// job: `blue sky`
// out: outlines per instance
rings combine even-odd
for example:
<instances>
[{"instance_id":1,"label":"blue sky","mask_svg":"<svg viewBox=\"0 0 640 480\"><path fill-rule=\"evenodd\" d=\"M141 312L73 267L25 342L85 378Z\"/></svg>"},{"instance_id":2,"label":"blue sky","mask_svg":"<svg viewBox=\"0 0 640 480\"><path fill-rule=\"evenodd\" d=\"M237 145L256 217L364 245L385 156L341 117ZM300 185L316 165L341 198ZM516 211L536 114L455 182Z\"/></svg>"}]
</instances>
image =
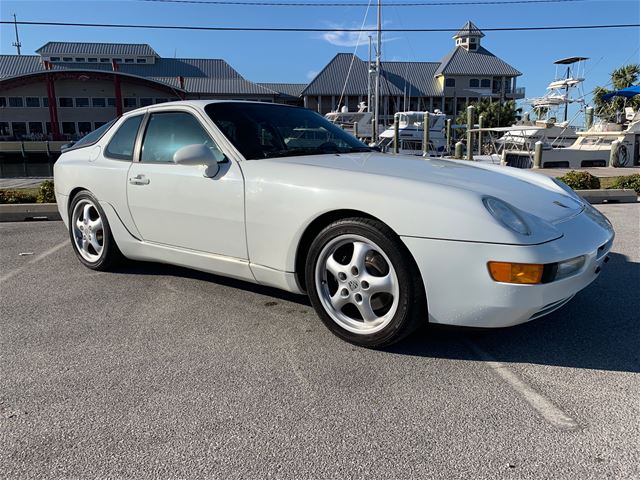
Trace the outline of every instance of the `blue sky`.
<instances>
[{"instance_id":1,"label":"blue sky","mask_svg":"<svg viewBox=\"0 0 640 480\"><path fill-rule=\"evenodd\" d=\"M224 58L248 80L263 82L306 82L338 52L354 52L353 37L345 34L297 33L196 32L20 26L23 54L29 54L49 40L148 43L162 56ZM0 7L0 18L10 20L15 12L19 20L121 23L328 28L342 27L357 28L363 23L366 7L253 7L152 3L132 0L114 1L55 1L3 0ZM577 55L590 57L586 70L585 92L608 81L609 72L624 63L640 62L640 32L635 28L615 30L517 32L487 32L482 45L524 73L517 83L527 88L527 96L543 95L546 86L555 74L554 59ZM384 26L390 28L458 28L470 19L480 27L625 23L640 23L640 0L592 0L587 2L554 4L408 7L386 6L383 11ZM389 60L438 61L454 46L450 33L401 33L389 32L383 45L383 58ZM0 53L13 53L13 28L2 24ZM362 59L367 57L367 36L363 33L358 54ZM373 5L364 24L375 26L375 8Z\"/></svg>"}]
</instances>

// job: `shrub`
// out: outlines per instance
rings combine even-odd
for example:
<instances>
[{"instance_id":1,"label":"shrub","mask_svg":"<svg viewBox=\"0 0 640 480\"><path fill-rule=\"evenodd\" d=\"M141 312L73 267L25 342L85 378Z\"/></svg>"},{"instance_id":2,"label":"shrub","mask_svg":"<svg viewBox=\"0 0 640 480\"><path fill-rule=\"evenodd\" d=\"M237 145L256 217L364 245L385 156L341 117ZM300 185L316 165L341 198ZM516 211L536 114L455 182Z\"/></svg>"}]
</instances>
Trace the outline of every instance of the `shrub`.
<instances>
[{"instance_id":1,"label":"shrub","mask_svg":"<svg viewBox=\"0 0 640 480\"><path fill-rule=\"evenodd\" d=\"M563 177L557 177L557 179L563 182L570 187L575 190L598 189L600 188L600 182L598 178L585 171L577 171L573 170L568 172Z\"/></svg>"},{"instance_id":2,"label":"shrub","mask_svg":"<svg viewBox=\"0 0 640 480\"><path fill-rule=\"evenodd\" d=\"M55 196L54 183L49 180L40 183L39 191L37 197L37 203L55 203L56 201Z\"/></svg>"},{"instance_id":3,"label":"shrub","mask_svg":"<svg viewBox=\"0 0 640 480\"><path fill-rule=\"evenodd\" d=\"M0 190L0 204L7 204L30 203L36 203L37 195L31 191L9 190Z\"/></svg>"},{"instance_id":4,"label":"shrub","mask_svg":"<svg viewBox=\"0 0 640 480\"><path fill-rule=\"evenodd\" d=\"M616 178L609 188L618 189L633 189L640 196L640 174L633 174L626 176L621 176Z\"/></svg>"}]
</instances>

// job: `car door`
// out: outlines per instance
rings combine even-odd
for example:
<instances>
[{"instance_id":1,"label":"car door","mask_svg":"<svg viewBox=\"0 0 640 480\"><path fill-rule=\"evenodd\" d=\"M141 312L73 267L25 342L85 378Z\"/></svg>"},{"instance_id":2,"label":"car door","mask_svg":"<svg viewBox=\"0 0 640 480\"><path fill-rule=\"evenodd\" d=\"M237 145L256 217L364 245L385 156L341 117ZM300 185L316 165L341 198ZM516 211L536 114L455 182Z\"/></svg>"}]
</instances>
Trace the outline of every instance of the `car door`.
<instances>
[{"instance_id":1,"label":"car door","mask_svg":"<svg viewBox=\"0 0 640 480\"><path fill-rule=\"evenodd\" d=\"M127 193L129 209L138 231L146 242L241 259L247 259L244 219L244 187L242 173L236 161L227 159L218 147L196 111L189 109L150 111L143 131L139 156L131 165L128 176ZM210 148L220 161L218 174L211 178L204 177L204 165L174 164L173 157L176 151L186 145L203 144Z\"/></svg>"}]
</instances>

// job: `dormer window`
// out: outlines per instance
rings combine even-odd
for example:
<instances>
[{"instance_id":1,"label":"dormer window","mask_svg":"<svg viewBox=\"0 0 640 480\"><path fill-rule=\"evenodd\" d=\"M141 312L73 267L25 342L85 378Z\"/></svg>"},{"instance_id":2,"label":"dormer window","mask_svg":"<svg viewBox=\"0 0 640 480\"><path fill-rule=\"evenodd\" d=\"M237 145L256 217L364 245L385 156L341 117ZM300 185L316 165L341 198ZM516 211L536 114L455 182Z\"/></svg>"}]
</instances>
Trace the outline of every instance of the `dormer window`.
<instances>
[{"instance_id":1,"label":"dormer window","mask_svg":"<svg viewBox=\"0 0 640 480\"><path fill-rule=\"evenodd\" d=\"M71 57L63 57L63 62L72 62L73 60L73 58Z\"/></svg>"},{"instance_id":2,"label":"dormer window","mask_svg":"<svg viewBox=\"0 0 640 480\"><path fill-rule=\"evenodd\" d=\"M445 87L455 87L455 79L453 78L449 78L445 79Z\"/></svg>"},{"instance_id":3,"label":"dormer window","mask_svg":"<svg viewBox=\"0 0 640 480\"><path fill-rule=\"evenodd\" d=\"M146 59L144 58L137 58L136 61L136 63L140 64L144 64L146 63Z\"/></svg>"},{"instance_id":4,"label":"dormer window","mask_svg":"<svg viewBox=\"0 0 640 480\"><path fill-rule=\"evenodd\" d=\"M122 59L120 58L115 58L114 57L113 62L118 63L122 63Z\"/></svg>"},{"instance_id":5,"label":"dormer window","mask_svg":"<svg viewBox=\"0 0 640 480\"><path fill-rule=\"evenodd\" d=\"M60 61L60 57L50 57L49 61L50 60L52 62L58 62Z\"/></svg>"},{"instance_id":6,"label":"dormer window","mask_svg":"<svg viewBox=\"0 0 640 480\"><path fill-rule=\"evenodd\" d=\"M110 59L108 58L100 58L100 63L109 63L110 61Z\"/></svg>"},{"instance_id":7,"label":"dormer window","mask_svg":"<svg viewBox=\"0 0 640 480\"><path fill-rule=\"evenodd\" d=\"M94 58L90 57L89 59L88 57L88 62L91 63L97 63L98 59L96 58Z\"/></svg>"},{"instance_id":8,"label":"dormer window","mask_svg":"<svg viewBox=\"0 0 640 480\"><path fill-rule=\"evenodd\" d=\"M124 61L126 63L134 63L134 59L132 58L125 58Z\"/></svg>"}]
</instances>

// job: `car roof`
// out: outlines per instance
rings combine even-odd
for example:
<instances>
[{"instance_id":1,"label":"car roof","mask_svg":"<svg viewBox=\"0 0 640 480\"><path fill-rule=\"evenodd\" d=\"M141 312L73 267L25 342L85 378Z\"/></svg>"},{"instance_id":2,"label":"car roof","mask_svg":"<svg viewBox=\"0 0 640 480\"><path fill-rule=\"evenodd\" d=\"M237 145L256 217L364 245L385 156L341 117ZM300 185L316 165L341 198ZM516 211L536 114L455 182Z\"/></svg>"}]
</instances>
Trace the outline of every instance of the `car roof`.
<instances>
[{"instance_id":1,"label":"car roof","mask_svg":"<svg viewBox=\"0 0 640 480\"><path fill-rule=\"evenodd\" d=\"M176 106L189 106L204 110L207 105L219 103L257 104L297 108L301 107L276 103L255 101L241 100L218 100L210 99L208 100L186 100L166 102L161 103L138 108L130 111L123 114L123 116L127 116L139 114L146 111L162 110Z\"/></svg>"}]
</instances>

